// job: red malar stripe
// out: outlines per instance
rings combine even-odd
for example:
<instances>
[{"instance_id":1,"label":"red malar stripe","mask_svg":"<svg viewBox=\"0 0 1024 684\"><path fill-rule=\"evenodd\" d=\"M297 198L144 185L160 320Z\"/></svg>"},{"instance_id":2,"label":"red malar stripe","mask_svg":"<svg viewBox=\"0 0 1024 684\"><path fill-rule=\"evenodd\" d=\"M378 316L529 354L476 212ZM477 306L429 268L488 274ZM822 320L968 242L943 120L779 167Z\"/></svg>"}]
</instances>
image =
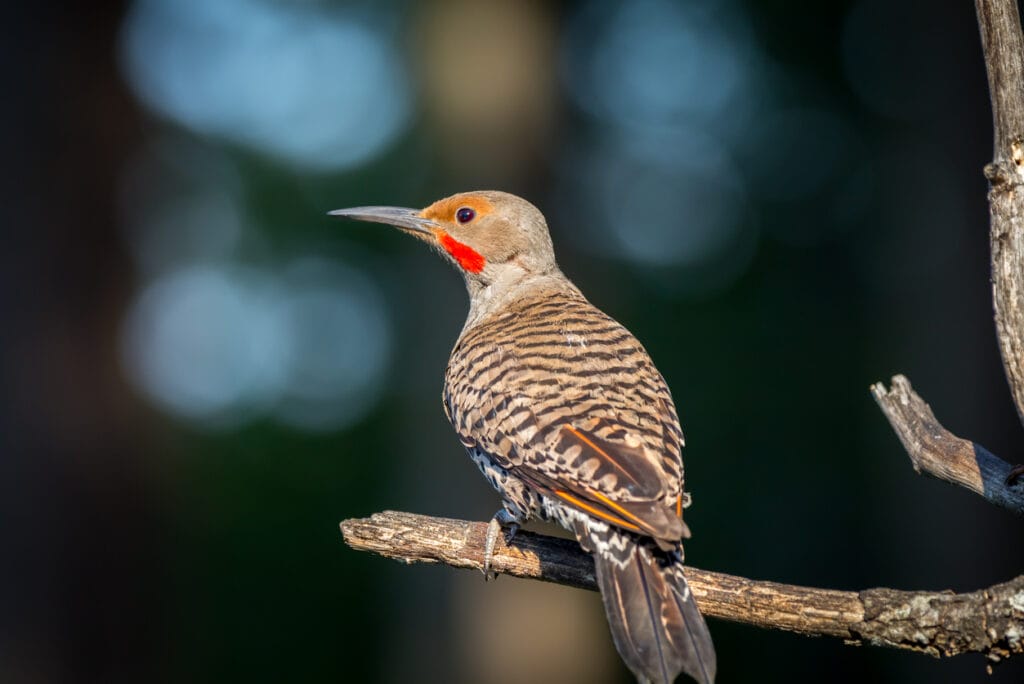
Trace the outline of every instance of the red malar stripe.
<instances>
[{"instance_id":1,"label":"red malar stripe","mask_svg":"<svg viewBox=\"0 0 1024 684\"><path fill-rule=\"evenodd\" d=\"M446 232L440 231L439 240L442 247L467 271L474 273L479 273L484 268L485 260L483 256L468 246L454 239Z\"/></svg>"}]
</instances>

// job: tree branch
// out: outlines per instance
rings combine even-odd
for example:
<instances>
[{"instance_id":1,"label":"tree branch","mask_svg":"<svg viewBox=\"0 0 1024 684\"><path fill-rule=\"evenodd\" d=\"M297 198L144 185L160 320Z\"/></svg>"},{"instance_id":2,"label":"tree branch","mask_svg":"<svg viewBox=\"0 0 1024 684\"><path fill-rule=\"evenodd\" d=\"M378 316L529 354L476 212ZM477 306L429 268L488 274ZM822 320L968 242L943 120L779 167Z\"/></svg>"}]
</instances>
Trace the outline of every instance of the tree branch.
<instances>
[{"instance_id":1,"label":"tree branch","mask_svg":"<svg viewBox=\"0 0 1024 684\"><path fill-rule=\"evenodd\" d=\"M892 390L887 390L881 382L870 387L874 398L889 421L910 457L916 471L966 488L984 497L992 503L1024 515L1024 482L1013 477L1013 467L978 444L958 437L947 430L938 422L929 406L912 388L906 377L899 375L892 378Z\"/></svg>"},{"instance_id":2,"label":"tree branch","mask_svg":"<svg viewBox=\"0 0 1024 684\"><path fill-rule=\"evenodd\" d=\"M841 637L847 643L890 647L926 653L936 657L972 652L982 653L993 663L1024 652L1024 576L972 593L898 591L891 589L869 589L858 592L811 588L754 580L688 567L685 573L700 609L705 615L764 628L786 630L807 635ZM345 540L353 549L369 551L410 564L415 562L442 563L455 567L482 570L487 524L388 511L363 519L349 519L340 524ZM520 530L510 546L498 539L490 566L495 572L596 590L592 558L573 541Z\"/></svg>"},{"instance_id":3,"label":"tree branch","mask_svg":"<svg viewBox=\"0 0 1024 684\"><path fill-rule=\"evenodd\" d=\"M1019 416L1024 420L1024 194L1021 187L1024 183L1024 43L1016 0L976 0L976 10L980 29L993 112L994 142L994 161L986 167L985 174L990 182L989 200L991 223L990 233L995 320L1002 359Z\"/></svg>"}]
</instances>

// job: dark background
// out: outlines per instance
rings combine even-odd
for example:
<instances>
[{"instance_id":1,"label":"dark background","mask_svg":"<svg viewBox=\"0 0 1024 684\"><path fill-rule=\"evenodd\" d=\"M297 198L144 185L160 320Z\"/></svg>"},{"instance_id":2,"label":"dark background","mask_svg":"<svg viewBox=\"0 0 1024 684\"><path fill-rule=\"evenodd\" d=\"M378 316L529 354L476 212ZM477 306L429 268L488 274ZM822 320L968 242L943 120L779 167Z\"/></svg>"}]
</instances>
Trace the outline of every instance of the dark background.
<instances>
[{"instance_id":1,"label":"dark background","mask_svg":"<svg viewBox=\"0 0 1024 684\"><path fill-rule=\"evenodd\" d=\"M708 3L320 2L138 0L133 3L7 3L0 42L8 105L0 111L7 238L0 253L2 329L0 682L267 681L628 682L611 644L596 594L436 567L403 567L344 547L336 523L387 508L484 520L499 506L445 424L439 400L443 368L467 307L459 277L417 243L380 227L340 224L323 216L329 208L374 203L421 206L456 191L492 186L527 196L548 215L561 265L590 298L640 336L672 387L685 429L692 540L686 555L697 566L757 578L836 588L975 589L1008 579L1024 568L1021 522L966 491L917 476L868 392L869 383L905 372L948 428L1019 462L1021 432L999 361L991 313L984 166L991 156L990 112L974 14L967 2ZM999 666L990 678L980 655L945 660L712 622L722 681L1020 682L1024 661Z\"/></svg>"}]
</instances>

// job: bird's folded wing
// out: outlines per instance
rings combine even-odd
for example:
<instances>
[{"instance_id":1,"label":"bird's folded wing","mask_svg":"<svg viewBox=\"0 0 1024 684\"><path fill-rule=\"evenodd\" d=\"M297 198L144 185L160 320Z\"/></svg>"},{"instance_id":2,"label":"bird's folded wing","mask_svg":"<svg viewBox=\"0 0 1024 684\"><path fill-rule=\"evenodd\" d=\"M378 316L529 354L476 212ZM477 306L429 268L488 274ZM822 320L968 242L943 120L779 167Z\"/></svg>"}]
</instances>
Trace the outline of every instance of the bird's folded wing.
<instances>
[{"instance_id":1,"label":"bird's folded wing","mask_svg":"<svg viewBox=\"0 0 1024 684\"><path fill-rule=\"evenodd\" d=\"M681 519L681 508L666 505L664 475L642 447L609 441L567 423L559 430L555 449L567 458L534 463L526 460L513 466L515 474L549 496L560 500L571 507L627 530L669 541L676 541L689 536Z\"/></svg>"}]
</instances>

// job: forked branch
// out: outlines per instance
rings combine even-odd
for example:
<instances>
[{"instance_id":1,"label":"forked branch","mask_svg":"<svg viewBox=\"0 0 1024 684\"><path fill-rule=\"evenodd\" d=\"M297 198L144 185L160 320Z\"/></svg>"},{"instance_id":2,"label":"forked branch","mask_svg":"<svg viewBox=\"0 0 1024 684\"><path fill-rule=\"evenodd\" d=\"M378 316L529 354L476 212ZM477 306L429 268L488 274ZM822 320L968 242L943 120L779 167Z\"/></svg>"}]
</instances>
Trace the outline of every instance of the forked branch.
<instances>
[{"instance_id":1,"label":"forked branch","mask_svg":"<svg viewBox=\"0 0 1024 684\"><path fill-rule=\"evenodd\" d=\"M749 579L688 567L685 574L704 615L764 628L785 630L808 635L838 637L850 644L884 646L926 653L936 657L972 652L982 653L993 663L1024 651L1024 576L972 593L909 591L879 588L856 592L811 588ZM340 524L346 542L354 549L372 552L410 564L416 562L441 563L460 568L482 570L487 524L388 511L363 519L349 519ZM509 546L499 537L490 566L495 572L596 590L592 558L570 540L521 531Z\"/></svg>"},{"instance_id":2,"label":"forked branch","mask_svg":"<svg viewBox=\"0 0 1024 684\"><path fill-rule=\"evenodd\" d=\"M994 317L1004 368L1019 417L1024 418L1024 41L1016 0L976 0L976 9L989 84L993 116L993 160L984 170L989 181L990 231ZM895 376L889 391L880 382L872 386L872 393L909 454L916 470L970 489L996 504L1024 515L1024 468L1007 463L976 443L955 436L939 424L929 406L912 389L905 376Z\"/></svg>"}]
</instances>

